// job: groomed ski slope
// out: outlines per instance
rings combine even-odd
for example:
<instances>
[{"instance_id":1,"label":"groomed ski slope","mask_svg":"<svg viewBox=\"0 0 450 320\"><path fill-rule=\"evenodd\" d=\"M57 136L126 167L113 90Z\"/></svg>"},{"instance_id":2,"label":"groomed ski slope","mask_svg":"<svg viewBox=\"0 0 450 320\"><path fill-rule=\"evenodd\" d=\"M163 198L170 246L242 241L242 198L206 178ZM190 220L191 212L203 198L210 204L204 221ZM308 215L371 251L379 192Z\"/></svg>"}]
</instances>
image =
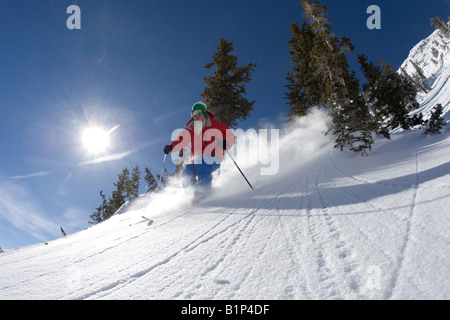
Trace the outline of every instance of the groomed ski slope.
<instances>
[{"instance_id":1,"label":"groomed ski slope","mask_svg":"<svg viewBox=\"0 0 450 320\"><path fill-rule=\"evenodd\" d=\"M425 136L417 131L394 133L391 141L378 139L370 156L363 158L352 153L333 150L332 138L323 136L325 118L315 111L292 132L280 139L280 170L276 176L260 176L258 167L243 164L242 168L256 189L251 190L234 167L226 165L216 180L213 194L198 205L189 206L190 194L174 186L155 196L143 196L109 220L85 230L51 242L6 251L0 254L0 299L450 299L450 239L448 230L450 226L450 140L448 131L438 136ZM142 215L153 218L153 223L143 219Z\"/></svg>"}]
</instances>

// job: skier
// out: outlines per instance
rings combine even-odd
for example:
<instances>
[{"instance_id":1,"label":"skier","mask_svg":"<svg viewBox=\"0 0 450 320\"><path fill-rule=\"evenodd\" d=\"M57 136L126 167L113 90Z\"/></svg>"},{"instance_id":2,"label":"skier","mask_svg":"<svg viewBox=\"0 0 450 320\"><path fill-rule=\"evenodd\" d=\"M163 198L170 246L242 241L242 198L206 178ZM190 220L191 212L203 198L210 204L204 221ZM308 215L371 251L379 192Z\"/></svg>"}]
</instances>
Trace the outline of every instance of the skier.
<instances>
[{"instance_id":1,"label":"skier","mask_svg":"<svg viewBox=\"0 0 450 320\"><path fill-rule=\"evenodd\" d=\"M164 147L164 152L166 155L172 152L178 152L191 143L191 162L184 167L182 171L183 186L187 187L194 186L196 191L195 198L201 197L210 189L212 181L212 173L218 169L224 158L224 152L232 147L234 143L234 135L224 123L217 120L215 116L207 110L206 104L202 102L196 102L191 109L191 119L175 140L171 144Z\"/></svg>"}]
</instances>

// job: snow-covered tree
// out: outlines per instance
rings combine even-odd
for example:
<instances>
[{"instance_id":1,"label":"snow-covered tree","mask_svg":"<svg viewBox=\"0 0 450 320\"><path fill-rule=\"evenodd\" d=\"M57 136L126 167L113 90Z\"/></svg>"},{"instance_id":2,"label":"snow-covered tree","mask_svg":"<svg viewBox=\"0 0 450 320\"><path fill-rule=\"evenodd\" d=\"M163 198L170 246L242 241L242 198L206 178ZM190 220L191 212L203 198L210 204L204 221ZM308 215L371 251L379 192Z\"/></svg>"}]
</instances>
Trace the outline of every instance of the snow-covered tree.
<instances>
[{"instance_id":1,"label":"snow-covered tree","mask_svg":"<svg viewBox=\"0 0 450 320\"><path fill-rule=\"evenodd\" d=\"M433 110L430 118L426 123L426 127L424 133L425 134L440 134L442 127L447 124L446 123L442 117L443 112L443 108L441 104L438 104Z\"/></svg>"}]
</instances>

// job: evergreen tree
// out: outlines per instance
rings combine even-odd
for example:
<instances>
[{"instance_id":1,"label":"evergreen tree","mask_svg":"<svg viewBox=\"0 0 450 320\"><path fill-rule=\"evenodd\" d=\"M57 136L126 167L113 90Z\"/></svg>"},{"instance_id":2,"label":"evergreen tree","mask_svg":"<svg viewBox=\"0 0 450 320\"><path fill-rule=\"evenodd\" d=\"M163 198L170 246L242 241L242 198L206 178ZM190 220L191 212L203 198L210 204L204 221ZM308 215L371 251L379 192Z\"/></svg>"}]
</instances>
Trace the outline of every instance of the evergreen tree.
<instances>
[{"instance_id":1,"label":"evergreen tree","mask_svg":"<svg viewBox=\"0 0 450 320\"><path fill-rule=\"evenodd\" d=\"M415 68L417 72L417 73L411 76L406 72L404 68L400 68L401 72L401 73L414 87L416 92L419 90L423 91L424 93L428 93L431 89L427 82L427 79L423 76L423 71L418 67L416 63L412 62L412 63ZM421 78L420 74L424 77Z\"/></svg>"},{"instance_id":2,"label":"evergreen tree","mask_svg":"<svg viewBox=\"0 0 450 320\"><path fill-rule=\"evenodd\" d=\"M409 118L409 125L410 127L414 127L420 125L424 125L425 123L424 119L423 118L423 114L421 113L417 114L416 114L411 118Z\"/></svg>"},{"instance_id":3,"label":"evergreen tree","mask_svg":"<svg viewBox=\"0 0 450 320\"><path fill-rule=\"evenodd\" d=\"M433 26L437 29L439 29L444 36L448 38L450 37L450 25L444 21L439 17L434 17L436 18L431 18L430 21L432 25ZM450 17L449 18L450 20Z\"/></svg>"},{"instance_id":4,"label":"evergreen tree","mask_svg":"<svg viewBox=\"0 0 450 320\"><path fill-rule=\"evenodd\" d=\"M91 220L89 223L94 224L101 222L108 219L125 203L138 197L139 195L140 178L141 172L137 164L132 170L131 175L129 170L126 166L118 176L118 180L114 184L115 188L112 192L112 196L107 198L101 190L100 195L102 199L102 204L98 207L95 210L90 216ZM148 168L145 168L145 175L144 180L148 183L147 192L153 192L157 190L158 186L156 179ZM168 176L170 176L165 168L163 173L166 177L161 179L161 184L165 185ZM158 180L161 175L157 175Z\"/></svg>"},{"instance_id":5,"label":"evergreen tree","mask_svg":"<svg viewBox=\"0 0 450 320\"><path fill-rule=\"evenodd\" d=\"M103 222L102 217L101 207L97 207L94 212L90 215L91 221L88 222L91 224L96 224L101 222L102 220Z\"/></svg>"},{"instance_id":6,"label":"evergreen tree","mask_svg":"<svg viewBox=\"0 0 450 320\"><path fill-rule=\"evenodd\" d=\"M131 200L138 197L139 196L140 178L141 173L137 164L136 167L134 167L132 171L131 178L129 181L130 188L129 192L130 196L129 195L129 200Z\"/></svg>"},{"instance_id":7,"label":"evergreen tree","mask_svg":"<svg viewBox=\"0 0 450 320\"><path fill-rule=\"evenodd\" d=\"M108 218L112 216L113 212L111 207L109 203L110 202L106 200L106 196L103 193L103 191L100 191L100 195L102 199L102 203L90 217L93 220L88 222L91 224L95 224L108 219Z\"/></svg>"},{"instance_id":8,"label":"evergreen tree","mask_svg":"<svg viewBox=\"0 0 450 320\"><path fill-rule=\"evenodd\" d=\"M316 1L302 0L304 22L301 28L296 24L291 25L292 38L289 42L291 59L294 64L292 73L287 76L289 91L286 96L291 106L289 117L305 114L307 109L312 106L320 106L328 108L333 120L332 132L336 136L335 147L341 149L348 148L354 151L360 152L365 155L373 142L370 132L374 125L371 120L368 108L362 99L358 81L354 73L350 72L346 54L353 51L353 46L348 38L335 36L332 32L329 24L327 7Z\"/></svg>"},{"instance_id":9,"label":"evergreen tree","mask_svg":"<svg viewBox=\"0 0 450 320\"><path fill-rule=\"evenodd\" d=\"M128 199L130 199L131 194L129 184L130 186L129 171L127 167L122 170L122 171L118 176L118 181L113 184L117 188L112 193L112 197L109 204L113 213L117 211Z\"/></svg>"},{"instance_id":10,"label":"evergreen tree","mask_svg":"<svg viewBox=\"0 0 450 320\"><path fill-rule=\"evenodd\" d=\"M289 53L293 64L293 71L287 75L288 85L285 86L290 90L285 95L291 108L287 118L290 120L297 116L302 116L306 115L307 111L310 107L321 105L321 88L320 83L317 78L311 77L313 69L310 65L312 48L314 47L314 34L310 25L304 22L301 27L297 24L291 24L290 30L292 37L288 43L291 49Z\"/></svg>"},{"instance_id":11,"label":"evergreen tree","mask_svg":"<svg viewBox=\"0 0 450 320\"><path fill-rule=\"evenodd\" d=\"M363 85L363 89L366 95L367 102L370 107L372 115L376 124L376 129L377 134L382 135L386 138L390 138L389 128L395 128L400 126L404 129L408 129L411 122L408 117L408 112L417 108L418 104L416 100L416 91L413 85L404 77L393 70L392 66L385 62L379 60L381 66L377 66L370 62L369 64L367 56L359 54L358 58L362 71L368 81Z\"/></svg>"},{"instance_id":12,"label":"evergreen tree","mask_svg":"<svg viewBox=\"0 0 450 320\"><path fill-rule=\"evenodd\" d=\"M151 170L146 167L145 170L145 174L144 179L147 183L147 192L153 192L157 190L158 186L156 181L152 173L151 174Z\"/></svg>"},{"instance_id":13,"label":"evergreen tree","mask_svg":"<svg viewBox=\"0 0 450 320\"><path fill-rule=\"evenodd\" d=\"M432 88L428 85L427 80L428 80L424 73L422 69L416 62L412 61L411 62L411 63L416 71L416 72L414 75L414 82L418 84L418 87L424 91L426 93L428 93L431 89Z\"/></svg>"},{"instance_id":14,"label":"evergreen tree","mask_svg":"<svg viewBox=\"0 0 450 320\"><path fill-rule=\"evenodd\" d=\"M118 180L113 185L117 188L112 192L112 196L107 199L101 190L100 195L102 199L102 204L95 209L94 213L90 216L92 221L89 221L92 225L108 219L126 202L136 198L139 196L140 179L141 172L137 164L132 170L131 175L129 170L126 166L118 176ZM145 168L146 175L144 178L150 186L148 192L154 191L157 187L155 179L148 168Z\"/></svg>"},{"instance_id":15,"label":"evergreen tree","mask_svg":"<svg viewBox=\"0 0 450 320\"><path fill-rule=\"evenodd\" d=\"M424 134L440 134L441 132L442 126L446 125L446 123L442 117L443 112L443 108L441 104L438 104L433 110L430 118L426 123L426 128L424 132Z\"/></svg>"},{"instance_id":16,"label":"evergreen tree","mask_svg":"<svg viewBox=\"0 0 450 320\"><path fill-rule=\"evenodd\" d=\"M209 110L216 116L218 120L223 122L230 127L237 127L237 120L245 120L253 110L254 101L248 101L246 97L246 84L250 82L252 71L256 68L256 63L250 63L245 66L237 67L237 56L229 54L233 51L233 44L223 38L220 38L217 50L212 57L213 61L205 65L205 69L209 70L214 67L216 68L212 76L203 79L207 86L203 91L201 95L207 105Z\"/></svg>"}]
</instances>

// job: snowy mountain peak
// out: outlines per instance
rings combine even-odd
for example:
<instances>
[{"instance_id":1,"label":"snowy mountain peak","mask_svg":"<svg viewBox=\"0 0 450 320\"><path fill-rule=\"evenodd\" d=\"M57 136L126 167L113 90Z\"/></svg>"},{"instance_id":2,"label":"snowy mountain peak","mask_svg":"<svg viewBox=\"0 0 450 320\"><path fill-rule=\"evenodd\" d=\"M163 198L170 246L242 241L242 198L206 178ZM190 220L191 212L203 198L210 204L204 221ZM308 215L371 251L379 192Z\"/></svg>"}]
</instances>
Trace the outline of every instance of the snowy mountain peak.
<instances>
[{"instance_id":1,"label":"snowy mountain peak","mask_svg":"<svg viewBox=\"0 0 450 320\"><path fill-rule=\"evenodd\" d=\"M421 90L418 94L417 99L421 106L417 112L422 112L426 118L433 108L439 103L443 106L446 120L450 120L449 110L450 112L450 89L448 84L448 80L450 75L450 38L437 28L429 37L419 42L410 52L408 57L400 67L399 72L410 78Z\"/></svg>"},{"instance_id":2,"label":"snowy mountain peak","mask_svg":"<svg viewBox=\"0 0 450 320\"><path fill-rule=\"evenodd\" d=\"M446 37L440 30L435 30L430 36L420 42L415 46L411 50L407 59L403 63L400 68L404 70L409 75L412 77L417 76L421 77L422 76L430 80L430 85L432 85L434 80L435 80L442 70L447 60L448 64L448 56L450 53L450 38ZM416 70L418 66L421 70ZM422 70L423 74L421 76L420 74Z\"/></svg>"}]
</instances>

